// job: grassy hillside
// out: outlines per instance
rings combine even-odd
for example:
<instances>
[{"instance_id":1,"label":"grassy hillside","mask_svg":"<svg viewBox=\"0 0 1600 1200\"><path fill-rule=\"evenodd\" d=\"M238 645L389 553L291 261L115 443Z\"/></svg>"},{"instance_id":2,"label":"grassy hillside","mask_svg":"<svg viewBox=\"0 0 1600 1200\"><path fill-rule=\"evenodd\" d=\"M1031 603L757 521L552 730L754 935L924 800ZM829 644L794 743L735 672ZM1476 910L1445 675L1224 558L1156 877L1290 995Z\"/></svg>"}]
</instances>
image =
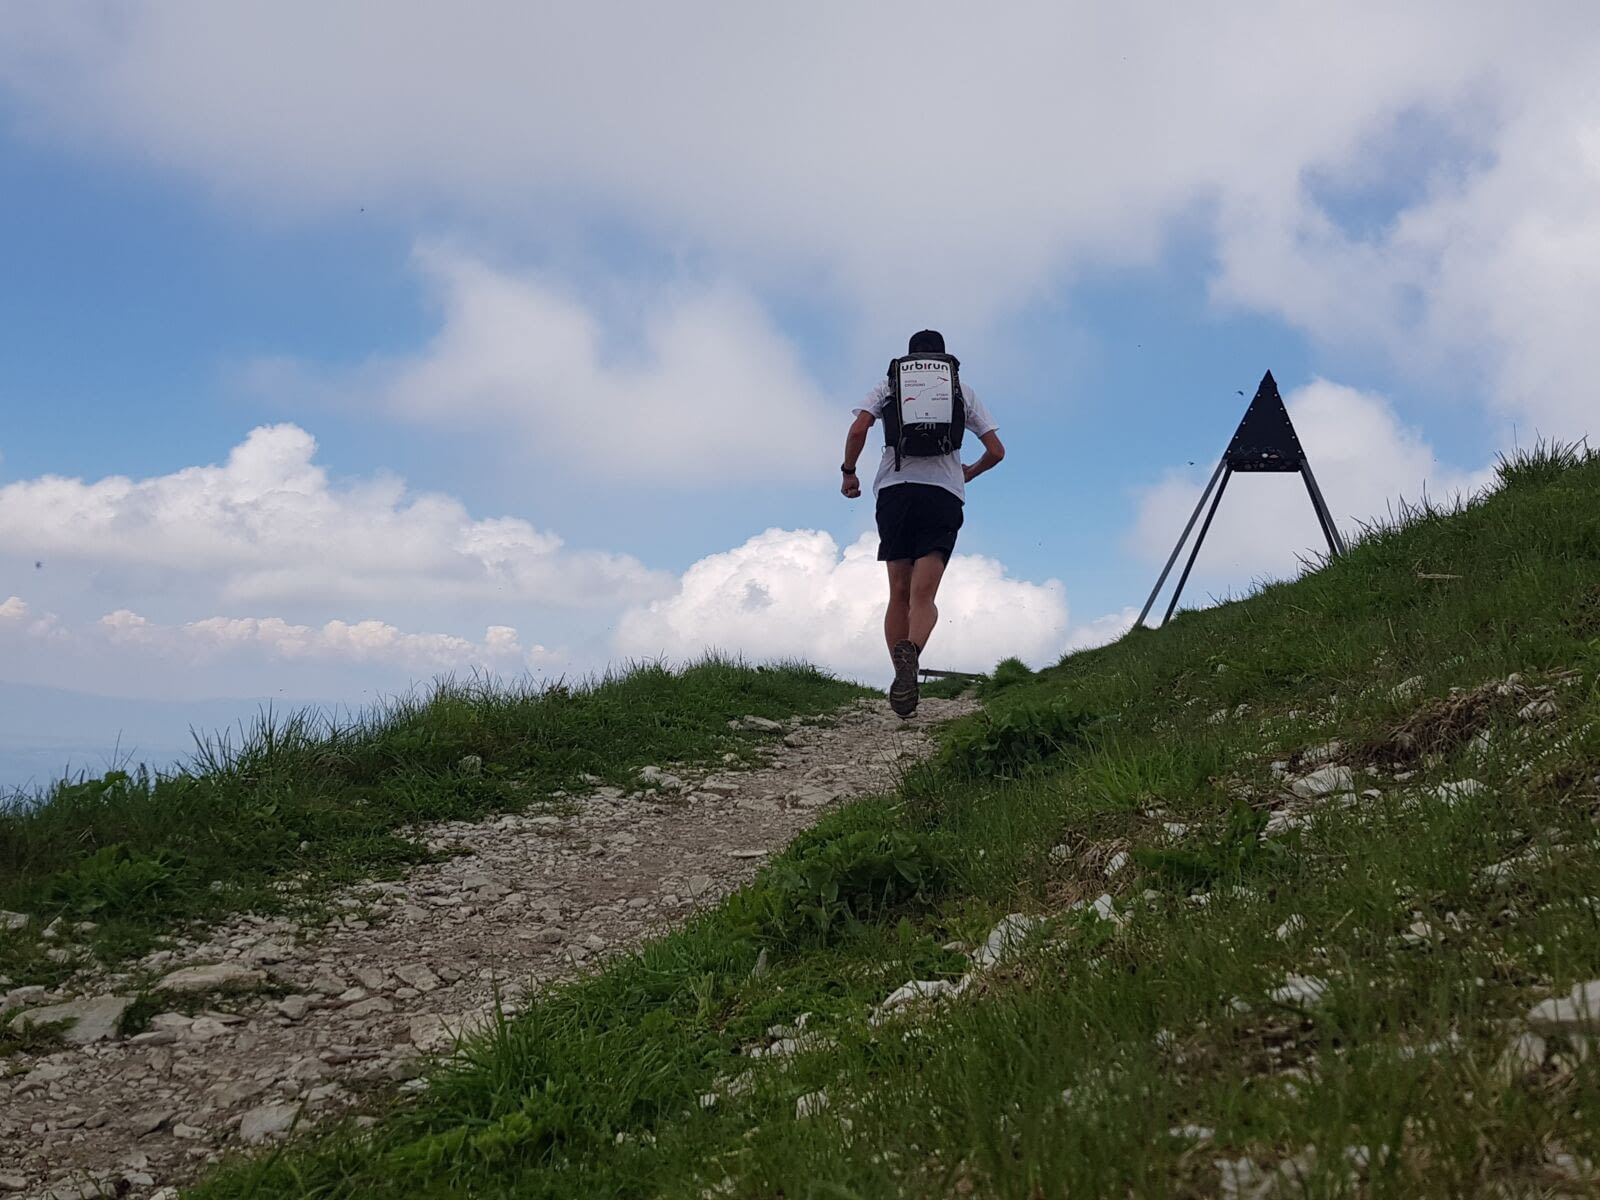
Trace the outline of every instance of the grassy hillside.
<instances>
[{"instance_id":1,"label":"grassy hillside","mask_svg":"<svg viewBox=\"0 0 1600 1200\"><path fill-rule=\"evenodd\" d=\"M701 763L748 749L757 738L728 731L728 720L750 714L776 719L826 709L861 694L860 689L803 666L753 667L711 659L678 673L651 665L582 686L533 688L447 683L335 726L306 714L264 715L237 744L213 740L186 769L163 777L116 771L0 807L0 908L33 918L15 931L0 924L0 975L15 984L56 983L87 962L117 963L174 931L236 911L276 911L289 904L313 904L334 885L395 871L426 858L427 850L404 830L420 822L464 820L545 803L585 779L629 787L640 765L668 762Z\"/></svg>"},{"instance_id":2,"label":"grassy hillside","mask_svg":"<svg viewBox=\"0 0 1600 1200\"><path fill-rule=\"evenodd\" d=\"M722 909L598 977L559 989L435 1076L427 1090L367 1130L346 1129L219 1174L195 1192L202 1197L746 1197L1427 1196L1592 1194L1589 1163L1600 1162L1600 1077L1580 1033L1516 1040L1533 1005L1600 973L1600 459L1551 451L1506 464L1500 490L1455 512L1417 511L1310 577L1137 634L1042 673L996 672L986 713L949 732L941 757L892 796L839 810ZM996 965L978 972L965 956L1007 912L1035 917ZM874 1009L907 980L962 981L961 995L873 1018Z\"/></svg>"}]
</instances>

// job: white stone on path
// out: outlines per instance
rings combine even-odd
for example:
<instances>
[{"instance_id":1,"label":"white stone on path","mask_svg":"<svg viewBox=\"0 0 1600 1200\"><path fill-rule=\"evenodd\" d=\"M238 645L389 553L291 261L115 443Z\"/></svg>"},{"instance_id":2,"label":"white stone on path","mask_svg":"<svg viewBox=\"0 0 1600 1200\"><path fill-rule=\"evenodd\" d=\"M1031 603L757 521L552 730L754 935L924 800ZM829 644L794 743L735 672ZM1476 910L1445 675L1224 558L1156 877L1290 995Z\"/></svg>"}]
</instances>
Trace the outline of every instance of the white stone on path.
<instances>
[{"instance_id":1,"label":"white stone on path","mask_svg":"<svg viewBox=\"0 0 1600 1200\"><path fill-rule=\"evenodd\" d=\"M190 992L229 988L257 987L267 978L263 971L242 967L235 963L225 963L188 967L174 971L161 979L156 986L159 991Z\"/></svg>"},{"instance_id":2,"label":"white stone on path","mask_svg":"<svg viewBox=\"0 0 1600 1200\"><path fill-rule=\"evenodd\" d=\"M420 992L427 993L436 990L441 986L441 982L431 969L422 964L410 964L396 968L394 974L404 983Z\"/></svg>"},{"instance_id":3,"label":"white stone on path","mask_svg":"<svg viewBox=\"0 0 1600 1200\"><path fill-rule=\"evenodd\" d=\"M30 1010L21 1013L13 1020L19 1026L71 1021L72 1025L61 1033L62 1039L74 1045L84 1045L119 1038L121 1019L131 1003L131 999L112 995L103 995Z\"/></svg>"},{"instance_id":4,"label":"white stone on path","mask_svg":"<svg viewBox=\"0 0 1600 1200\"><path fill-rule=\"evenodd\" d=\"M297 1104L275 1103L261 1106L244 1113L240 1123L240 1138L247 1144L259 1144L274 1136L288 1132L292 1128L299 1108Z\"/></svg>"},{"instance_id":5,"label":"white stone on path","mask_svg":"<svg viewBox=\"0 0 1600 1200\"><path fill-rule=\"evenodd\" d=\"M28 915L22 913L0 910L0 928L9 931L14 931L25 927L30 919Z\"/></svg>"}]
</instances>

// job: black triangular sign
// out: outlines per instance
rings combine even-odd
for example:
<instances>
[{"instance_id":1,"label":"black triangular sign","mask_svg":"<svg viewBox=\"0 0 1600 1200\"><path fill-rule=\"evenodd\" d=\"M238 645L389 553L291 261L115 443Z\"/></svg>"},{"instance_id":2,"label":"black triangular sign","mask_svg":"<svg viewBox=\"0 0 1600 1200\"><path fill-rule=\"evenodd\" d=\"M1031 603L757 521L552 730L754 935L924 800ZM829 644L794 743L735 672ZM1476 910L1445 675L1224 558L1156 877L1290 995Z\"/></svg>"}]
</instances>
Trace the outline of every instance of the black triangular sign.
<instances>
[{"instance_id":1,"label":"black triangular sign","mask_svg":"<svg viewBox=\"0 0 1600 1200\"><path fill-rule=\"evenodd\" d=\"M1227 465L1237 472L1282 472L1299 471L1305 460L1305 455L1272 375L1269 370L1264 376L1224 455Z\"/></svg>"}]
</instances>

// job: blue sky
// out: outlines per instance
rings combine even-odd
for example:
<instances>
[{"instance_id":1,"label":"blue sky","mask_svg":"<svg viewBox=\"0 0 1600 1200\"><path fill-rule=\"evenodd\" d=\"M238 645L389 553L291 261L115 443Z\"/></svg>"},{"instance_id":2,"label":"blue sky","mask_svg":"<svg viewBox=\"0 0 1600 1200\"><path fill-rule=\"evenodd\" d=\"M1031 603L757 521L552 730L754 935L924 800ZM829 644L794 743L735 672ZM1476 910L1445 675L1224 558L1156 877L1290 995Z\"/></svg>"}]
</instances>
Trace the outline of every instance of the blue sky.
<instances>
[{"instance_id":1,"label":"blue sky","mask_svg":"<svg viewBox=\"0 0 1600 1200\"><path fill-rule=\"evenodd\" d=\"M428 5L101 4L8 6L0 35L0 681L174 701L271 695L344 702L452 670L582 672L633 656L686 657L712 644L756 657L798 654L866 679L878 672L879 569L870 560L870 506L837 496L837 458L850 409L915 327L939 326L1000 424L1011 457L975 485L931 660L980 669L1012 651L1038 663L1117 632L1138 605L1263 370L1276 373L1337 515L1348 527L1404 496L1482 486L1494 454L1515 438L1588 433L1593 353L1582 315L1600 295L1598 36L1582 5L1543 4L1540 21L1514 20L1496 5L1163 8L1164 22L1090 6L1022 5L999 16L921 5L927 51L962 63L962 89L885 90L877 65L914 10L897 4L784 15L700 2L647 29L627 7L487 4L470 24ZM1290 571L1317 534L1296 482L1258 478L1233 491L1192 586L1196 603ZM1266 53L1294 36L1293 62Z\"/></svg>"}]
</instances>

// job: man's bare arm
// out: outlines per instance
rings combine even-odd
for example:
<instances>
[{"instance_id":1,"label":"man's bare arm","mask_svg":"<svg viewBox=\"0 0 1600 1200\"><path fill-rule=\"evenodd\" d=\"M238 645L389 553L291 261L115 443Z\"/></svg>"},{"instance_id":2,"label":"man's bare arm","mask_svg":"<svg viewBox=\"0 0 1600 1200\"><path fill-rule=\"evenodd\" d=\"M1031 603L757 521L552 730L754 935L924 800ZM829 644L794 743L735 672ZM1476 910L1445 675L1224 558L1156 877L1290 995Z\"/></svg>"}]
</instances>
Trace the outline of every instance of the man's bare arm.
<instances>
[{"instance_id":1,"label":"man's bare arm","mask_svg":"<svg viewBox=\"0 0 1600 1200\"><path fill-rule=\"evenodd\" d=\"M843 465L855 467L865 446L867 435L875 419L871 412L858 413L847 434L844 451ZM841 489L842 494L849 498L859 497L861 493L858 477L853 470L844 474Z\"/></svg>"},{"instance_id":2,"label":"man's bare arm","mask_svg":"<svg viewBox=\"0 0 1600 1200\"><path fill-rule=\"evenodd\" d=\"M963 468L964 479L968 482L997 465L1004 459L1006 453L1005 448L996 431L991 431L980 436L985 449L984 454L974 463Z\"/></svg>"}]
</instances>

